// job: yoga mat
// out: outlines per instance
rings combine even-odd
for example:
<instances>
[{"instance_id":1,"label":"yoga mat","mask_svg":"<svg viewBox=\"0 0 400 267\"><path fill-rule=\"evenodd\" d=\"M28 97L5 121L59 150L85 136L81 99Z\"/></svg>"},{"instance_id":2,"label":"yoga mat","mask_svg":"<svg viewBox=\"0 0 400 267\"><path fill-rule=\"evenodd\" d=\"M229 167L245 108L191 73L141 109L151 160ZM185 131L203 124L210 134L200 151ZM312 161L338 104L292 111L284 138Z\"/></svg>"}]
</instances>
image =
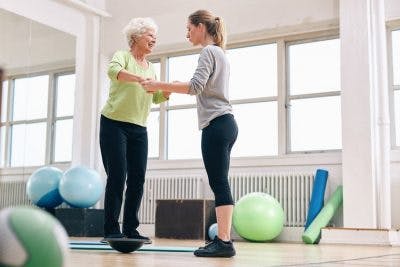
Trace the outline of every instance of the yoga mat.
<instances>
[{"instance_id":1,"label":"yoga mat","mask_svg":"<svg viewBox=\"0 0 400 267\"><path fill-rule=\"evenodd\" d=\"M105 243L95 242L70 242L69 247L70 249L77 250L113 250L109 245ZM145 246L137 250L138 251L160 252L193 252L198 248L188 247L183 247L163 246Z\"/></svg>"},{"instance_id":2,"label":"yoga mat","mask_svg":"<svg viewBox=\"0 0 400 267\"><path fill-rule=\"evenodd\" d=\"M316 217L323 207L324 203L324 197L327 179L328 177L328 171L320 169L317 169L314 181L312 194L311 199L309 206L307 218L305 226L305 230L307 229L314 219Z\"/></svg>"},{"instance_id":3,"label":"yoga mat","mask_svg":"<svg viewBox=\"0 0 400 267\"><path fill-rule=\"evenodd\" d=\"M326 227L329 222L334 215L336 211L342 203L343 199L343 187L339 185L326 204L310 225L307 230L303 233L302 238L303 242L307 244L314 244L318 238L320 234L321 228Z\"/></svg>"}]
</instances>

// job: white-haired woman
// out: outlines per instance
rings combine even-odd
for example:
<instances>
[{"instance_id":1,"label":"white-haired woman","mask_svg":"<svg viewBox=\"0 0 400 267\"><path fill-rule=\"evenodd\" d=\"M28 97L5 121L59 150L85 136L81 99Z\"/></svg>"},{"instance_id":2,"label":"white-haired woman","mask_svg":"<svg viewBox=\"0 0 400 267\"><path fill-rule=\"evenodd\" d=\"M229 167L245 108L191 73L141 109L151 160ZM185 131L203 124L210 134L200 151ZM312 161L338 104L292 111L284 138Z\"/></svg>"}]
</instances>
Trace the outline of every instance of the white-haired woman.
<instances>
[{"instance_id":1,"label":"white-haired woman","mask_svg":"<svg viewBox=\"0 0 400 267\"><path fill-rule=\"evenodd\" d=\"M155 71L152 65L146 58L152 51L156 42L156 34L158 27L151 18L133 18L123 31L126 36L130 49L116 52L109 64L108 75L111 81L108 99L101 113L100 126L100 145L103 163L107 176L104 207L104 238L120 238L124 237L138 239L149 239L136 231L139 225L138 212L143 192L143 187L147 163L148 143L146 124L152 103L160 103L168 99L169 93L159 91L154 93L147 93L139 83L146 79L155 79ZM126 185L122 233L118 221L121 209L125 181Z\"/></svg>"}]
</instances>

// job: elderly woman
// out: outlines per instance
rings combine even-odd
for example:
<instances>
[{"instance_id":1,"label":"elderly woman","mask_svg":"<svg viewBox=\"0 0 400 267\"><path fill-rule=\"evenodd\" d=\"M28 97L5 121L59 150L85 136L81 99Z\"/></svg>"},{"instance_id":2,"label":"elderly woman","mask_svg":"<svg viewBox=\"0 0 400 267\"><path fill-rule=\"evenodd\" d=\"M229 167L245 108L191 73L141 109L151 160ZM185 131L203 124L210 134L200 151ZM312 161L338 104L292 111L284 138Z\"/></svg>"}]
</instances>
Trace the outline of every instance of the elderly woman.
<instances>
[{"instance_id":1,"label":"elderly woman","mask_svg":"<svg viewBox=\"0 0 400 267\"><path fill-rule=\"evenodd\" d=\"M164 93L160 91L149 93L141 86L140 82L146 79L155 79L155 71L152 64L145 59L152 51L156 42L156 34L158 27L151 18L133 18L123 30L129 45L130 51L116 51L109 65L108 74L111 81L108 99L101 113L100 126L100 145L103 163L107 176L104 207L104 238L120 238L124 237L138 239L149 239L139 234L137 230L139 225L138 212L143 193L143 187L147 163L148 147L148 140L146 124L152 103L158 104L168 99L170 93ZM122 233L118 221L121 209L124 187L126 182L125 200Z\"/></svg>"}]
</instances>

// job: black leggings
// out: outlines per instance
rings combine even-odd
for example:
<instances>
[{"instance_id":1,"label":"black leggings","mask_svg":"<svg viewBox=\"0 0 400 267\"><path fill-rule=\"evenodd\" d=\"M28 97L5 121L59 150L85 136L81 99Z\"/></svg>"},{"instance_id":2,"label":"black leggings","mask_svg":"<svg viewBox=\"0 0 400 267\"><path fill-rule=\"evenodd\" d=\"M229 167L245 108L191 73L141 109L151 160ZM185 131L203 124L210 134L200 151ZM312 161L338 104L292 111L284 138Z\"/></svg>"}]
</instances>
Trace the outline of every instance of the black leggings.
<instances>
[{"instance_id":1,"label":"black leggings","mask_svg":"<svg viewBox=\"0 0 400 267\"><path fill-rule=\"evenodd\" d=\"M234 204L228 180L228 176L230 161L230 156L231 150L236 140L238 133L238 128L236 123L232 114L226 114L212 120L208 126L202 130L202 139L201 143L203 160L208 176L210 186L215 196L215 206L230 205Z\"/></svg>"},{"instance_id":2,"label":"black leggings","mask_svg":"<svg viewBox=\"0 0 400 267\"><path fill-rule=\"evenodd\" d=\"M136 228L139 226L138 213L143 193L143 186L145 178L148 150L147 128L135 124L117 121L109 119L102 115L100 122L100 145L103 163L107 176L107 181L105 193L105 200L104 207L105 213L104 236L120 233L120 229L118 221L122 203L123 190L126 182L124 213L122 232L127 236L131 236L137 233Z\"/></svg>"}]
</instances>

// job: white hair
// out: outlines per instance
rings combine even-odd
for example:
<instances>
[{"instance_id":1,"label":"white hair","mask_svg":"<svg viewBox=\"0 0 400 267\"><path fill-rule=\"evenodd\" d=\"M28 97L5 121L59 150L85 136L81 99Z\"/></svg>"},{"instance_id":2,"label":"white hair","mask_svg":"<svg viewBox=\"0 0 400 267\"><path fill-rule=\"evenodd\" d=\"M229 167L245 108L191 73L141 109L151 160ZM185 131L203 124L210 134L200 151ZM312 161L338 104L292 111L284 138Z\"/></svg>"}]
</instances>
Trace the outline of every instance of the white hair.
<instances>
[{"instance_id":1,"label":"white hair","mask_svg":"<svg viewBox=\"0 0 400 267\"><path fill-rule=\"evenodd\" d=\"M123 32L125 34L129 47L131 47L133 43L133 38L138 37L139 37L144 33L149 30L153 30L156 34L157 33L158 27L154 21L154 20L148 17L144 18L134 18L124 27Z\"/></svg>"}]
</instances>

